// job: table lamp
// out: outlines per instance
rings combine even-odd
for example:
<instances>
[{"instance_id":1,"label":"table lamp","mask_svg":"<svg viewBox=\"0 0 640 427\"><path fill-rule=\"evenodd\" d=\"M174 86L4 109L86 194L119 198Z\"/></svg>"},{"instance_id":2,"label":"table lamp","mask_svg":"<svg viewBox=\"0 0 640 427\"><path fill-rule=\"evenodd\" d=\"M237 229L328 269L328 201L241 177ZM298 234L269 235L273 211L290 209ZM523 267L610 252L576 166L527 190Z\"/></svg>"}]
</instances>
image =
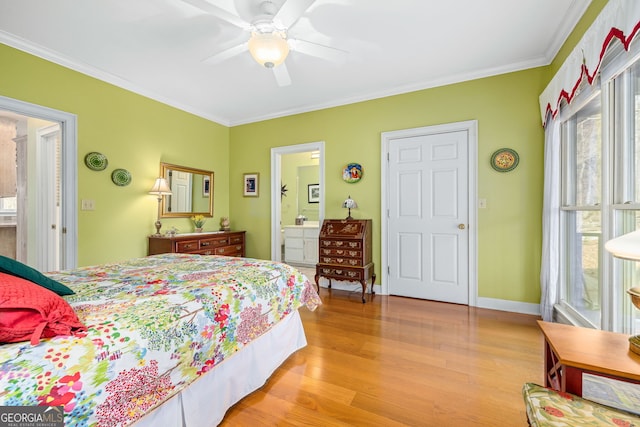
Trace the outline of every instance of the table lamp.
<instances>
[{"instance_id":1,"label":"table lamp","mask_svg":"<svg viewBox=\"0 0 640 427\"><path fill-rule=\"evenodd\" d=\"M342 207L344 208L348 208L348 215L347 220L352 220L351 213L351 209L354 208L354 209L358 207L356 202L352 199L351 200L350 194L347 199L343 202Z\"/></svg>"},{"instance_id":2,"label":"table lamp","mask_svg":"<svg viewBox=\"0 0 640 427\"><path fill-rule=\"evenodd\" d=\"M162 197L166 195L171 195L172 192L165 178L157 178L154 184L149 193L153 195L157 195L158 207L157 219L155 223L156 231L155 236L161 236L160 230L162 225L160 220L161 212L161 205Z\"/></svg>"},{"instance_id":3,"label":"table lamp","mask_svg":"<svg viewBox=\"0 0 640 427\"><path fill-rule=\"evenodd\" d=\"M605 249L611 253L614 257L634 261L640 261L640 230L637 230L610 240L605 244ZM633 287L627 290L635 307L640 309L640 287ZM635 353L640 354L640 335L636 335L629 338L630 350Z\"/></svg>"}]
</instances>

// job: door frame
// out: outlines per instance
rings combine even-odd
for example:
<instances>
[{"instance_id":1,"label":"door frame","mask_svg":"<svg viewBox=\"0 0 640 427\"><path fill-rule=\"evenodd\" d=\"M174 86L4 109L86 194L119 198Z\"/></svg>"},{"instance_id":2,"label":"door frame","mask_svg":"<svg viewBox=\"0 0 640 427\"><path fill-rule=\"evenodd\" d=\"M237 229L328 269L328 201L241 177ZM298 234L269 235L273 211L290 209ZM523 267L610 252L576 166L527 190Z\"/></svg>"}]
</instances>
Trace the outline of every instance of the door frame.
<instances>
[{"instance_id":1,"label":"door frame","mask_svg":"<svg viewBox=\"0 0 640 427\"><path fill-rule=\"evenodd\" d=\"M77 267L78 216L76 208L78 204L77 187L77 115L34 104L6 97L0 95L0 109L7 110L23 115L59 123L61 134L61 189L63 196L61 210L61 269L72 269Z\"/></svg>"},{"instance_id":2,"label":"door frame","mask_svg":"<svg viewBox=\"0 0 640 427\"><path fill-rule=\"evenodd\" d=\"M321 224L324 218L325 200L325 175L324 171L325 147L325 141L312 142L280 147L271 148L271 260L276 261L282 261L281 252L281 188L281 159L282 155L299 153L304 152L319 151L319 179L320 189L319 212L319 224Z\"/></svg>"},{"instance_id":3,"label":"door frame","mask_svg":"<svg viewBox=\"0 0 640 427\"><path fill-rule=\"evenodd\" d=\"M423 127L381 132L381 265L381 294L387 295L389 291L389 259L388 246L389 242L388 229L389 197L389 147L391 140L426 135L464 131L468 132L468 222L468 276L469 306L477 306L477 162L478 158L477 151L477 119L468 121L458 122Z\"/></svg>"}]
</instances>

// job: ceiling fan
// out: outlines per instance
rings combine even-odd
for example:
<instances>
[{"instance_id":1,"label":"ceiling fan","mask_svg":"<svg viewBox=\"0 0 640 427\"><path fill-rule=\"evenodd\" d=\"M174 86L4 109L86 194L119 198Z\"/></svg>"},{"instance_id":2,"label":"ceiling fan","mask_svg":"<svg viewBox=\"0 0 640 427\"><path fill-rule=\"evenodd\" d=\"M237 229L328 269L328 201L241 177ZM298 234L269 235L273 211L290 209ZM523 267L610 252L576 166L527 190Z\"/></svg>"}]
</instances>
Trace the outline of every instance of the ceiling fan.
<instances>
[{"instance_id":1,"label":"ceiling fan","mask_svg":"<svg viewBox=\"0 0 640 427\"><path fill-rule=\"evenodd\" d=\"M347 53L343 50L304 40L291 38L287 35L289 30L301 18L304 13L317 0L285 0L280 8L271 0L259 0L258 8L259 13L249 22L234 14L205 0L181 0L203 11L226 21L252 34L248 41L224 50L204 59L207 63L218 63L248 51L257 62L267 68L273 69L274 75L279 86L287 86L291 84L291 79L286 66L284 62L290 50L317 57L330 60L339 60Z\"/></svg>"}]
</instances>

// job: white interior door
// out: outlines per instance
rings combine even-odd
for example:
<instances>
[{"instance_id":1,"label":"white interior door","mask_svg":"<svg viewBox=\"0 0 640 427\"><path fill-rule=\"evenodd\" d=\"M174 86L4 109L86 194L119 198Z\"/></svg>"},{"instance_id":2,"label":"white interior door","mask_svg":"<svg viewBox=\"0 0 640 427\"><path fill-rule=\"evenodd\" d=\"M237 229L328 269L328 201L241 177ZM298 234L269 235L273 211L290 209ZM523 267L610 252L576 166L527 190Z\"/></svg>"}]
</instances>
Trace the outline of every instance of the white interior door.
<instances>
[{"instance_id":1,"label":"white interior door","mask_svg":"<svg viewBox=\"0 0 640 427\"><path fill-rule=\"evenodd\" d=\"M37 130L37 163L38 167L37 174L38 178L37 197L37 221L36 230L39 242L37 246L37 267L42 271L48 272L61 269L61 234L62 230L61 223L61 197L60 158L61 154L60 139L60 124L55 124Z\"/></svg>"},{"instance_id":2,"label":"white interior door","mask_svg":"<svg viewBox=\"0 0 640 427\"><path fill-rule=\"evenodd\" d=\"M469 132L465 130L456 130L445 132L422 128L421 132L390 138L388 145L388 240L389 294L463 304L469 304L469 295L468 180L468 158Z\"/></svg>"}]
</instances>

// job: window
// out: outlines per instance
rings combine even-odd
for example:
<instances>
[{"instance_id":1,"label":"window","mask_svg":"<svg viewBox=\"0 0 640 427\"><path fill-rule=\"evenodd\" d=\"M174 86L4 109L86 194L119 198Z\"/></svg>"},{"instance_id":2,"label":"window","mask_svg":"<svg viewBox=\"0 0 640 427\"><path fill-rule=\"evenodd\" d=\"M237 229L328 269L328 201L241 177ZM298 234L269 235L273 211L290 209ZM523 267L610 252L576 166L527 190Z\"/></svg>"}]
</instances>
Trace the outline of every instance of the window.
<instances>
[{"instance_id":1,"label":"window","mask_svg":"<svg viewBox=\"0 0 640 427\"><path fill-rule=\"evenodd\" d=\"M15 214L17 210L17 197L13 196L14 197L0 197L0 214Z\"/></svg>"},{"instance_id":2,"label":"window","mask_svg":"<svg viewBox=\"0 0 640 427\"><path fill-rule=\"evenodd\" d=\"M615 259L604 250L604 243L609 239L640 228L640 61L603 84L603 89L588 94L589 98L561 124L562 156L561 251L561 307L581 324L626 333L640 333L640 312L633 307L625 291L631 287L640 285L640 263Z\"/></svg>"},{"instance_id":3,"label":"window","mask_svg":"<svg viewBox=\"0 0 640 427\"><path fill-rule=\"evenodd\" d=\"M600 327L601 314L600 310L601 298L600 255L602 248L601 194L602 184L602 126L600 97L597 93L584 107L562 124L563 175L564 179L562 208L563 242L564 287L563 301L578 317L596 327Z\"/></svg>"},{"instance_id":4,"label":"window","mask_svg":"<svg viewBox=\"0 0 640 427\"><path fill-rule=\"evenodd\" d=\"M613 168L614 183L612 209L612 237L628 233L640 228L640 63L636 63L614 80L614 101L616 107L615 122L615 138ZM635 286L640 286L640 263L615 259L612 265L612 281L614 285L614 294L619 294L620 301L615 306L619 307L616 311L620 313L619 325L616 329L629 333L640 333L640 315L627 300L626 290Z\"/></svg>"}]
</instances>

